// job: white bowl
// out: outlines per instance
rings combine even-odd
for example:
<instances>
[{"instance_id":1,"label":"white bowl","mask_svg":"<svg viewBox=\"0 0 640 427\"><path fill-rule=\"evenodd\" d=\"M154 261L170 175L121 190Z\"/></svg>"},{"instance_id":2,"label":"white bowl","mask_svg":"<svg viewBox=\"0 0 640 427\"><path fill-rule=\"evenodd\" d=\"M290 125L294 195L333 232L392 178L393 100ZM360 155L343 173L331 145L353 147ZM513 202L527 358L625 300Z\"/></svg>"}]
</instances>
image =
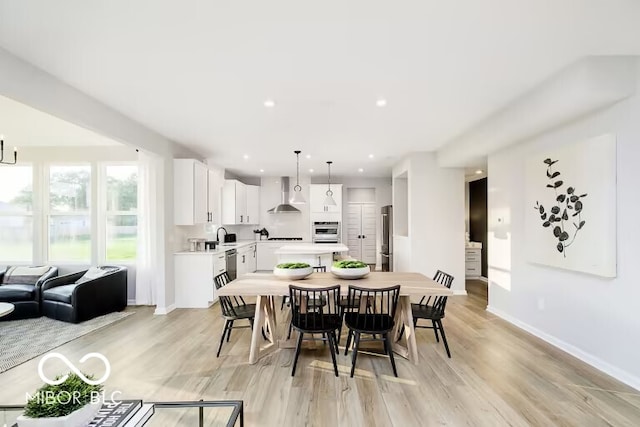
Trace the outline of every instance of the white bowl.
<instances>
[{"instance_id":1,"label":"white bowl","mask_svg":"<svg viewBox=\"0 0 640 427\"><path fill-rule=\"evenodd\" d=\"M299 280L305 278L313 273L313 267L309 266L311 267L292 269L286 269L274 267L274 275L280 278L291 280Z\"/></svg>"},{"instance_id":2,"label":"white bowl","mask_svg":"<svg viewBox=\"0 0 640 427\"><path fill-rule=\"evenodd\" d=\"M333 266L331 268L331 272L336 276L343 279L357 279L362 278L369 274L371 268L368 266L360 268L340 268Z\"/></svg>"}]
</instances>

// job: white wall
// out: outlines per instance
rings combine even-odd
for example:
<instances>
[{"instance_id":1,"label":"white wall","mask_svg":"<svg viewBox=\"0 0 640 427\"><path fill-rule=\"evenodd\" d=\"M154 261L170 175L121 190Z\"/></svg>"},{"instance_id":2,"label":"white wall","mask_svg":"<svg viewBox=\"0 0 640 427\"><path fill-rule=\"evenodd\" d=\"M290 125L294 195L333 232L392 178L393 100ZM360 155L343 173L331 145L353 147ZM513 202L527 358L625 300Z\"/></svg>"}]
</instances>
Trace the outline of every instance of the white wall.
<instances>
[{"instance_id":1,"label":"white wall","mask_svg":"<svg viewBox=\"0 0 640 427\"><path fill-rule=\"evenodd\" d=\"M455 279L452 288L456 293L465 293L464 237L465 225L464 170L460 168L442 168L437 165L435 153L420 152L411 154L393 167L394 178L407 172L408 184L408 237L394 236L394 266L399 270L420 272L430 277L439 269L453 275Z\"/></svg>"},{"instance_id":2,"label":"white wall","mask_svg":"<svg viewBox=\"0 0 640 427\"><path fill-rule=\"evenodd\" d=\"M605 110L511 148L489 156L488 198L489 218L489 310L526 329L640 390L640 347L637 342L640 335L640 316L638 312L640 297L637 268L640 231L637 218L640 207L637 184L640 180L638 161L640 157L640 97L636 95ZM524 166L527 158L547 148L583 141L607 133L617 135L617 224L618 276L613 280L529 263L526 258L524 210L531 207L525 205L525 177Z\"/></svg>"}]
</instances>

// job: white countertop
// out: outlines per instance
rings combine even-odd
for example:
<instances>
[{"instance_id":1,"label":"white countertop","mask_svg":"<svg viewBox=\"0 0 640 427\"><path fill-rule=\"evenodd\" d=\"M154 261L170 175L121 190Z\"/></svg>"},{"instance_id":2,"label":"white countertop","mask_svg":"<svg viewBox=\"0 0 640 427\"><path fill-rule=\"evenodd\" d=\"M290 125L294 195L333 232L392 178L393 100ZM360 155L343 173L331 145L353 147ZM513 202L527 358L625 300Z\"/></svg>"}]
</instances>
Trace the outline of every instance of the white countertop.
<instances>
[{"instance_id":1,"label":"white countertop","mask_svg":"<svg viewBox=\"0 0 640 427\"><path fill-rule=\"evenodd\" d=\"M308 241L270 240L241 240L233 243L223 243L217 246L215 250L203 251L178 251L173 254L178 255L212 255L221 254L230 249L237 249L248 246L252 244L262 244L260 243L279 244L282 246L293 246L297 247L302 245L307 246L314 246ZM330 245L324 245L325 247Z\"/></svg>"},{"instance_id":2,"label":"white countertop","mask_svg":"<svg viewBox=\"0 0 640 427\"><path fill-rule=\"evenodd\" d=\"M337 252L348 252L348 247L342 244L299 244L297 245L286 245L276 250L274 254L281 255L289 254L304 255L306 254L313 255L327 254Z\"/></svg>"}]
</instances>

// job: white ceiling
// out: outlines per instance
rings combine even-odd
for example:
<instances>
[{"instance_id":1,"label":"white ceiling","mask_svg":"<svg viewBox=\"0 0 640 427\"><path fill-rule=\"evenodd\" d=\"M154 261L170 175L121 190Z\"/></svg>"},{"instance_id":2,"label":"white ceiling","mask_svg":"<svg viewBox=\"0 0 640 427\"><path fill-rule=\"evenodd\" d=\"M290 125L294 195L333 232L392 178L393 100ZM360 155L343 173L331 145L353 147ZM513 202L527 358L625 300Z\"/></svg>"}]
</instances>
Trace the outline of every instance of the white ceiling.
<instances>
[{"instance_id":1,"label":"white ceiling","mask_svg":"<svg viewBox=\"0 0 640 427\"><path fill-rule=\"evenodd\" d=\"M4 138L6 149L17 147L19 152L22 147L63 146L103 146L122 145L117 142L81 127L77 126L0 95L0 133Z\"/></svg>"},{"instance_id":2,"label":"white ceiling","mask_svg":"<svg viewBox=\"0 0 640 427\"><path fill-rule=\"evenodd\" d=\"M22 1L0 0L0 46L19 56L169 138L183 144L239 174L257 175L261 167L269 176L295 173L294 148L313 156L303 160L302 170L326 171L325 160L333 160L335 175L358 175L357 168L363 167L367 176L389 175L391 165L407 152L437 149L561 68L586 55L640 54L640 2L629 0L597 0L529 1L502 0L468 1L417 0L413 1L333 0L310 2L297 0L245 1L92 0ZM375 101L382 96L389 101L385 108L375 107ZM262 106L267 98L277 102L272 110Z\"/></svg>"}]
</instances>

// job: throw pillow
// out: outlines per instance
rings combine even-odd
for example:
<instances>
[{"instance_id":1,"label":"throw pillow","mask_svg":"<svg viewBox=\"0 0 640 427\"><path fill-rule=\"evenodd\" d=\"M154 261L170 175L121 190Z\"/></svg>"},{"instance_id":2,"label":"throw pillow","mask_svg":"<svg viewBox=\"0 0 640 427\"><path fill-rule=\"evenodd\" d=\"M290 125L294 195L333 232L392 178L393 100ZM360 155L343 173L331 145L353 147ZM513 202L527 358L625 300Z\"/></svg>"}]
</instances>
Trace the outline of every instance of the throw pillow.
<instances>
[{"instance_id":1,"label":"throw pillow","mask_svg":"<svg viewBox=\"0 0 640 427\"><path fill-rule=\"evenodd\" d=\"M5 284L35 284L40 278L43 275L49 271L51 267L49 266L38 266L34 267L24 266L14 266L8 268L5 272L2 283Z\"/></svg>"},{"instance_id":2,"label":"throw pillow","mask_svg":"<svg viewBox=\"0 0 640 427\"><path fill-rule=\"evenodd\" d=\"M92 267L87 270L87 272L74 283L79 284L92 280L93 280L111 273L117 271L119 267L107 266L101 266L97 267Z\"/></svg>"},{"instance_id":3,"label":"throw pillow","mask_svg":"<svg viewBox=\"0 0 640 427\"><path fill-rule=\"evenodd\" d=\"M96 279L103 276L109 272L99 267L92 267L87 270L83 276L78 279L78 280L74 283L79 284Z\"/></svg>"}]
</instances>

